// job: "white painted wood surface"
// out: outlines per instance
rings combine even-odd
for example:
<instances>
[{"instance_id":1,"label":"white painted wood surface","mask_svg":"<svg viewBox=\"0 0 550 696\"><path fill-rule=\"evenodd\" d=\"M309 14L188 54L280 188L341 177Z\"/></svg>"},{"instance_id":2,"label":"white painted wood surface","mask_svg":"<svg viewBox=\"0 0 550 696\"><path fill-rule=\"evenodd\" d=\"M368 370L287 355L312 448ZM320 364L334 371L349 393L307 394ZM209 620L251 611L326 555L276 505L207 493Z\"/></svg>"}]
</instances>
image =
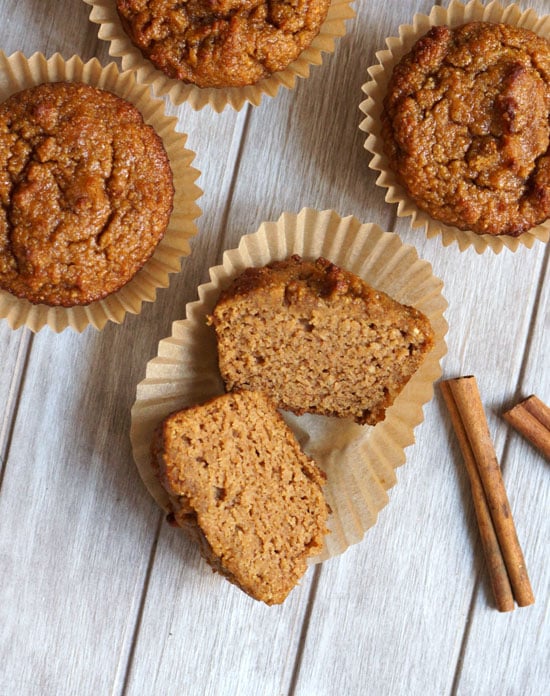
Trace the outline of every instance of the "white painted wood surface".
<instances>
[{"instance_id":1,"label":"white painted wood surface","mask_svg":"<svg viewBox=\"0 0 550 696\"><path fill-rule=\"evenodd\" d=\"M550 403L550 285L548 244L497 255L444 247L398 219L375 182L359 129L361 89L377 49L418 11L428 12L432 4L423 0L373 0L355 3L357 16L332 55L292 92L285 91L256 108L218 113L167 104L167 111L177 116L201 174L199 233L180 273L139 316L128 316L124 323L82 333L14 330L0 320L0 696L166 695L164 694L262 696L402 695L537 696L550 691L550 640L547 613L549 590L549 464L498 416L506 406L533 392ZM265 221L306 206L335 209L399 233L446 283L449 352L443 362L444 376L477 375L536 596L536 605L502 615L495 610L480 548L465 471L439 393L424 409L425 417L376 526L348 552L312 569L283 606L268 608L250 599L210 571L189 542L168 525L142 485L133 462L129 439L130 410L146 364L207 275L207 269L220 261L222 252ZM0 0L0 47L7 55L17 50L112 60L88 18L89 6L80 1ZM518 3L542 13L550 11L548 0Z\"/></svg>"}]
</instances>

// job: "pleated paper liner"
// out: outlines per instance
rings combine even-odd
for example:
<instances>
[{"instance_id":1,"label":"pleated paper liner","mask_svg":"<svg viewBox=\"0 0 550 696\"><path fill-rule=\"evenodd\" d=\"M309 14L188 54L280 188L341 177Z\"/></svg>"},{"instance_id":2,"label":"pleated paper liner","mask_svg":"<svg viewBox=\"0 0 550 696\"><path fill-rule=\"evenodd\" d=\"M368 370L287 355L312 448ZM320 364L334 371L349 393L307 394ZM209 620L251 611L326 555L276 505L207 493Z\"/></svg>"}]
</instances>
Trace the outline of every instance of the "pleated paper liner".
<instances>
[{"instance_id":1,"label":"pleated paper liner","mask_svg":"<svg viewBox=\"0 0 550 696\"><path fill-rule=\"evenodd\" d=\"M318 34L308 48L304 49L297 59L284 70L276 73L252 85L240 88L235 87L223 88L202 88L170 78L159 70L134 46L122 27L116 8L116 0L83 0L91 6L90 21L100 25L98 34L101 39L110 42L109 53L113 56L122 58L122 68L136 70L139 82L151 84L156 96L167 95L176 106L186 101L194 110L199 110L208 105L216 112L221 112L228 106L238 111L247 103L258 106L264 96L275 97L280 88L294 89L297 78L305 78L309 76L311 67L322 64L323 53L332 53L335 49L335 41L346 34L346 21L356 16L351 6L353 0L332 0L325 20Z\"/></svg>"},{"instance_id":2,"label":"pleated paper liner","mask_svg":"<svg viewBox=\"0 0 550 696\"><path fill-rule=\"evenodd\" d=\"M359 106L365 117L360 124L360 129L369 134L364 146L372 155L369 167L380 172L376 183L386 189L385 201L398 204L397 213L399 217L411 217L411 227L425 229L428 238L440 235L444 247L457 242L461 252L472 246L478 254L488 249L498 254L504 247L514 252L521 246L531 248L536 240L548 242L550 235L550 219L517 237L481 235L471 231L463 231L435 220L419 208L406 191L397 181L384 152L380 129L380 119L382 104L393 69L400 59L412 49L414 43L434 26L447 25L453 27L472 21L484 21L504 23L528 29L546 38L550 37L550 15L540 17L531 9L523 11L515 4L504 7L498 2L493 1L484 6L477 0L464 4L455 0L451 0L448 8L434 6L429 15L416 14L411 25L400 25L398 36L385 39L388 49L377 52L378 64L367 69L371 79L361 87L367 97Z\"/></svg>"},{"instance_id":3,"label":"pleated paper liner","mask_svg":"<svg viewBox=\"0 0 550 696\"><path fill-rule=\"evenodd\" d=\"M130 282L119 291L89 305L67 308L33 304L0 290L0 318L5 318L14 330L24 325L36 332L48 325L56 333L69 327L80 333L90 324L100 331L108 321L122 322L126 313L139 314L143 302L154 302L157 289L169 286L169 274L179 272L182 258L190 253L189 239L196 234L195 220L201 213L196 202L202 192L194 183L200 173L191 166L195 154L185 148L186 136L175 131L176 119L165 115L164 101L151 97L147 86L137 84L133 72L120 73L114 62L104 68L95 58L85 63L77 55L66 61L58 53L47 59L39 52L27 58L19 52L7 57L0 51L0 102L13 93L44 82L65 81L80 81L111 92L134 104L142 114L144 121L153 127L162 139L170 161L175 189L174 206L166 233L152 256Z\"/></svg>"},{"instance_id":4,"label":"pleated paper liner","mask_svg":"<svg viewBox=\"0 0 550 696\"><path fill-rule=\"evenodd\" d=\"M332 510L325 547L315 562L337 555L362 539L366 531L375 524L379 512L388 502L387 490L396 483L395 468L405 463L405 447L414 443L414 429L423 419L423 407L433 396L433 383L441 375L440 360L446 352L445 335L448 327L443 315L447 304L442 294L443 282L434 276L429 263L420 259L412 246L404 245L396 234L384 232L374 224L363 224L352 216L342 217L330 209L321 212L305 208L298 214L285 213L275 222L264 222L257 232L243 237L237 249L224 252L223 264L210 269L211 282L198 287L199 300L186 306L186 318L173 323L172 335L159 343L158 355L148 363L145 378L138 386L132 413L131 437L134 456L139 472L148 490L163 509L169 510L169 498L155 477L150 464L150 445L155 427L170 412L205 400L225 390L218 370L215 335L204 319L212 310L221 290L246 267L259 266L297 254L310 259L322 256L362 277L370 284L400 301L417 307L429 317L435 333L435 347L388 411L385 420L374 426L360 426L349 420L310 415L297 416L283 411L283 416L306 451L327 474L326 494Z\"/></svg>"}]
</instances>

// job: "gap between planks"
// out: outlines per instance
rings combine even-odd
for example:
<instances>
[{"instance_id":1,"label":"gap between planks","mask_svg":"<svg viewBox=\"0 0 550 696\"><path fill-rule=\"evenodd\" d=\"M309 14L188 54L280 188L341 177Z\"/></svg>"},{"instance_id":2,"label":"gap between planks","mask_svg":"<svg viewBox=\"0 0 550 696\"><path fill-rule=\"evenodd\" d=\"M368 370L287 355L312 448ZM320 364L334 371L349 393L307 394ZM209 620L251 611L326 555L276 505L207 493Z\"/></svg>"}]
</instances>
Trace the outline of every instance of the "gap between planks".
<instances>
[{"instance_id":1,"label":"gap between planks","mask_svg":"<svg viewBox=\"0 0 550 696\"><path fill-rule=\"evenodd\" d=\"M0 428L0 491L1 491L7 464L12 435L16 418L22 389L25 377L33 341L33 335L30 330L23 328L21 334L17 350L17 354L8 392L5 411Z\"/></svg>"},{"instance_id":2,"label":"gap between planks","mask_svg":"<svg viewBox=\"0 0 550 696\"><path fill-rule=\"evenodd\" d=\"M129 632L130 638L123 643L119 660L119 664L111 692L111 696L124 696L127 692L129 681L131 674L145 607L147 599L150 582L155 562L157 550L162 528L165 518L165 512L159 511L159 516L154 537L149 554L149 558L138 607L135 617L133 627Z\"/></svg>"},{"instance_id":3,"label":"gap between planks","mask_svg":"<svg viewBox=\"0 0 550 696\"><path fill-rule=\"evenodd\" d=\"M223 254L226 249L226 234L225 234L236 187L244 149L250 124L251 116L253 107L249 104L245 105L244 118L240 119L240 132L236 149L233 168L228 187L226 200L220 221L220 228L224 232L217 235L218 243L214 257L220 264L223 263Z\"/></svg>"}]
</instances>

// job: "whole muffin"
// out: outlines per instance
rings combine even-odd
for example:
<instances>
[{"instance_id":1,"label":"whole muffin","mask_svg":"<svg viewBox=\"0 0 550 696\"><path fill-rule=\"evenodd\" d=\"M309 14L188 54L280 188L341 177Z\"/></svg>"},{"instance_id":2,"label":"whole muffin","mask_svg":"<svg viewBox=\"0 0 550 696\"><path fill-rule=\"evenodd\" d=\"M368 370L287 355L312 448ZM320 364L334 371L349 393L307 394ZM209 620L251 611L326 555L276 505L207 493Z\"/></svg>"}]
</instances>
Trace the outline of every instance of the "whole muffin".
<instances>
[{"instance_id":1,"label":"whole muffin","mask_svg":"<svg viewBox=\"0 0 550 696\"><path fill-rule=\"evenodd\" d=\"M164 233L171 215L174 193L170 163L161 140L133 105L118 96L82 83L59 82L42 84L14 94L0 105L0 288L34 303L68 307L88 304L118 290L130 280L152 254Z\"/></svg>"},{"instance_id":2,"label":"whole muffin","mask_svg":"<svg viewBox=\"0 0 550 696\"><path fill-rule=\"evenodd\" d=\"M391 168L417 205L436 220L480 234L518 236L550 217L550 42L532 32L515 26L485 22L472 22L455 28L444 26L433 27L396 66L390 79L382 113L382 137Z\"/></svg>"},{"instance_id":3,"label":"whole muffin","mask_svg":"<svg viewBox=\"0 0 550 696\"><path fill-rule=\"evenodd\" d=\"M277 71L285 69L308 46L318 33L328 11L330 0L195 0L182 3L177 0L117 0L117 9L124 29L136 47L160 70L170 77L202 87L240 87L253 84Z\"/></svg>"}]
</instances>

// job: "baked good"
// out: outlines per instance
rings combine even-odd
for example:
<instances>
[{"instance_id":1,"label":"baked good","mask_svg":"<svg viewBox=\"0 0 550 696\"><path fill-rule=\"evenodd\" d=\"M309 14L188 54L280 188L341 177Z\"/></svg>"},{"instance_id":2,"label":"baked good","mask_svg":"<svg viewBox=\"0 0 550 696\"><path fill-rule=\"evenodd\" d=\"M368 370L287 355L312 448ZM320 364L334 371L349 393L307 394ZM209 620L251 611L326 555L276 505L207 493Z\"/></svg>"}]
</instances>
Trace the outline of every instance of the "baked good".
<instances>
[{"instance_id":1,"label":"baked good","mask_svg":"<svg viewBox=\"0 0 550 696\"><path fill-rule=\"evenodd\" d=\"M300 414L307 412L330 416L353 418L357 423L374 425L385 417L385 411L393 402L433 345L433 333L428 320L420 311L397 302L384 293L374 289L357 276L321 258L308 262L295 254L291 258L259 268L248 268L222 293L208 320L214 327L217 339L219 367L227 389L249 389L266 391L279 407Z\"/></svg>"},{"instance_id":2,"label":"baked good","mask_svg":"<svg viewBox=\"0 0 550 696\"><path fill-rule=\"evenodd\" d=\"M118 290L130 280L152 254L165 231L171 214L174 194L170 164L161 139L144 120L135 106L110 92L77 82L43 83L14 94L0 105L0 288L33 303L67 307L88 304Z\"/></svg>"},{"instance_id":3,"label":"baked good","mask_svg":"<svg viewBox=\"0 0 550 696\"><path fill-rule=\"evenodd\" d=\"M478 234L518 236L550 217L550 41L522 27L486 22L471 22L458 27L436 26L420 39L395 67L389 81L381 118L381 133L390 167L418 207L435 219L463 230L470 230Z\"/></svg>"},{"instance_id":4,"label":"baked good","mask_svg":"<svg viewBox=\"0 0 550 696\"><path fill-rule=\"evenodd\" d=\"M153 463L162 484L171 497L175 522L199 541L202 553L211 566L251 596L270 605L282 602L306 571L308 558L322 549L328 511L322 490L325 476L301 450L294 436L270 400L262 393L249 391L222 395L207 402L169 415L156 429L153 444Z\"/></svg>"},{"instance_id":5,"label":"baked good","mask_svg":"<svg viewBox=\"0 0 550 696\"><path fill-rule=\"evenodd\" d=\"M117 0L117 9L122 25L132 42L153 65L171 78L194 84L200 87L240 87L253 84L277 71L284 70L308 46L318 33L328 11L330 0L196 0L189 0L184 3L173 0Z\"/></svg>"}]
</instances>

